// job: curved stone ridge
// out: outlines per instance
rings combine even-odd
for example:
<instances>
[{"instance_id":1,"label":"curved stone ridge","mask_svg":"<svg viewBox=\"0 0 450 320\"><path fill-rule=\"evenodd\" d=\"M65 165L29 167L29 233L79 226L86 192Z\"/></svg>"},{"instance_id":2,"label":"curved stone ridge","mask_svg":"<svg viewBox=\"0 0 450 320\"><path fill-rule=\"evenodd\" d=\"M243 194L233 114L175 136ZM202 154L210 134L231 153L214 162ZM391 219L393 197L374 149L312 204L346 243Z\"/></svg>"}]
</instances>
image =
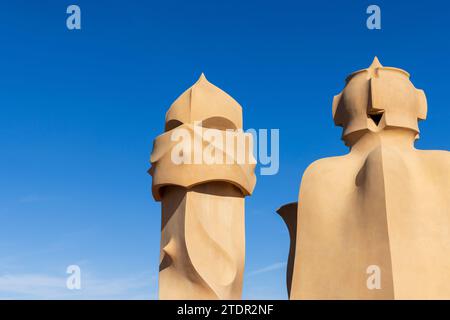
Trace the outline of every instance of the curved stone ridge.
<instances>
[{"instance_id":1,"label":"curved stone ridge","mask_svg":"<svg viewBox=\"0 0 450 320\"><path fill-rule=\"evenodd\" d=\"M214 118L219 118L225 120L231 124L230 129L237 129L242 128L242 108L232 97L208 81L203 73L196 83L177 98L166 113L166 124L172 121L177 121L182 124L193 123L197 121L203 121Z\"/></svg>"}]
</instances>

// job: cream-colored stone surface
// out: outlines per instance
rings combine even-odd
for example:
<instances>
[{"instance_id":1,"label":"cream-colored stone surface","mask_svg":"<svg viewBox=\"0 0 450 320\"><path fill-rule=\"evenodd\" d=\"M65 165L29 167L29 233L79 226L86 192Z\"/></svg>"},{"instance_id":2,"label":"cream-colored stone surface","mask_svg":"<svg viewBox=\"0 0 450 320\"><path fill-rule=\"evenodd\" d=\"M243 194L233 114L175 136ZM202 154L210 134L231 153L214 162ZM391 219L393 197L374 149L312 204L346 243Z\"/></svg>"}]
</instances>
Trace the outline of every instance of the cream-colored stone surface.
<instances>
[{"instance_id":1,"label":"cream-colored stone surface","mask_svg":"<svg viewBox=\"0 0 450 320\"><path fill-rule=\"evenodd\" d=\"M424 92L413 87L407 72L396 68L384 67L375 59L371 66L348 76L345 88L333 101L333 116L336 124L343 127L343 140L351 149L347 155L319 160L310 165L304 173L300 189L297 219L295 254L290 291L290 299L450 299L450 153L446 151L429 151L415 149L414 143L419 133L417 121L426 119L427 105ZM366 272L370 265L377 265L381 271L381 289L369 289L366 282L371 275Z\"/></svg>"},{"instance_id":2,"label":"cream-colored stone surface","mask_svg":"<svg viewBox=\"0 0 450 320\"><path fill-rule=\"evenodd\" d=\"M161 250L159 280L159 299L241 299L245 255L245 215L244 197L251 194L257 181L254 172L256 162L252 153L253 148L252 137L242 132L242 110L240 105L226 93L212 84L202 75L198 81L175 101L166 115L165 133L155 139L151 160L152 190L154 198L162 203ZM212 149L214 156L217 150L226 155L223 162L206 163L203 158L199 164L195 162L196 153L194 140L199 147ZM232 146L205 138L204 132L208 131L223 137L231 135ZM193 161L180 163L173 161L173 151L181 152ZM181 132L192 139L186 140L177 140L172 137ZM239 156L238 149L242 152L243 158Z\"/></svg>"}]
</instances>

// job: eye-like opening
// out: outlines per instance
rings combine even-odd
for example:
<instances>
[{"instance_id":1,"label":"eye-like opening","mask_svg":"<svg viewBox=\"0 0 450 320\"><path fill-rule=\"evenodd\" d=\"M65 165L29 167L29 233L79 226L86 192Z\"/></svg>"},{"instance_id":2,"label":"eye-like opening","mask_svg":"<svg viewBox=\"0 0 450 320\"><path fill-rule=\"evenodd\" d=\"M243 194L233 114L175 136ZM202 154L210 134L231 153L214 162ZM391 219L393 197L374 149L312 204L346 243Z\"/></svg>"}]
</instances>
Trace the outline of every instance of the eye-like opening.
<instances>
[{"instance_id":1,"label":"eye-like opening","mask_svg":"<svg viewBox=\"0 0 450 320\"><path fill-rule=\"evenodd\" d=\"M382 114L373 114L368 116L374 121L377 126L378 126L379 122L380 123L382 116Z\"/></svg>"},{"instance_id":2,"label":"eye-like opening","mask_svg":"<svg viewBox=\"0 0 450 320\"><path fill-rule=\"evenodd\" d=\"M380 112L369 114L368 113L368 117L378 126L383 116L384 112L382 111Z\"/></svg>"},{"instance_id":3,"label":"eye-like opening","mask_svg":"<svg viewBox=\"0 0 450 320\"><path fill-rule=\"evenodd\" d=\"M207 128L222 130L226 130L228 129L235 130L237 129L235 124L228 119L223 117L212 117L202 121L202 127Z\"/></svg>"},{"instance_id":4,"label":"eye-like opening","mask_svg":"<svg viewBox=\"0 0 450 320\"><path fill-rule=\"evenodd\" d=\"M167 122L165 126L165 130L166 132L171 130L177 127L182 125L183 123L181 121L174 119L172 119Z\"/></svg>"}]
</instances>

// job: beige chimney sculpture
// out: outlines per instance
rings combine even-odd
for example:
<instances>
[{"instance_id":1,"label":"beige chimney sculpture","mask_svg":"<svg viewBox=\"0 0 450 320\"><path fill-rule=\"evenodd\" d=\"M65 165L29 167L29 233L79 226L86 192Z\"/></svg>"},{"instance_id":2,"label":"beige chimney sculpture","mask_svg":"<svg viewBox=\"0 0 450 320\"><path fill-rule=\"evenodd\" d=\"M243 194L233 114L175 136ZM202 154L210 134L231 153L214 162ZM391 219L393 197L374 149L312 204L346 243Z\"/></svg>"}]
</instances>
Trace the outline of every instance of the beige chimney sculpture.
<instances>
[{"instance_id":1,"label":"beige chimney sculpture","mask_svg":"<svg viewBox=\"0 0 450 320\"><path fill-rule=\"evenodd\" d=\"M254 171L256 162L253 156L252 135L242 132L242 110L240 105L230 96L209 82L203 74L199 80L173 103L166 115L165 132L155 139L151 159L152 191L154 198L162 203L161 250L159 280L159 299L241 299L245 254L244 197L251 194L256 182Z\"/></svg>"},{"instance_id":2,"label":"beige chimney sculpture","mask_svg":"<svg viewBox=\"0 0 450 320\"><path fill-rule=\"evenodd\" d=\"M303 176L300 189L297 216L288 220L299 225L288 228L295 231L294 243L295 253L289 287L290 299L450 299L450 153L446 151L428 151L415 149L414 142L419 137L418 120L425 120L427 113L427 104L424 92L415 88L409 79L409 74L401 69L383 67L376 57L370 67L352 74L347 78L345 89L333 100L333 117L336 125L343 127L343 141L351 149L347 155L319 160L309 166ZM280 210L282 216L287 215L292 206Z\"/></svg>"}]
</instances>

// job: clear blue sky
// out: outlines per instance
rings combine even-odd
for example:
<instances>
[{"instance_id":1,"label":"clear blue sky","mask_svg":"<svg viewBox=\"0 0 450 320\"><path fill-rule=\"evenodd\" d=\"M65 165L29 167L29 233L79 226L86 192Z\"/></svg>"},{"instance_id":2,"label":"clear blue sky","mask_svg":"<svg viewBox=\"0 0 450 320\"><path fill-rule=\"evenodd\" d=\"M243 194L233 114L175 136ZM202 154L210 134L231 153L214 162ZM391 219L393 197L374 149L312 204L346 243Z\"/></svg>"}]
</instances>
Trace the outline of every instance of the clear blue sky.
<instances>
[{"instance_id":1,"label":"clear blue sky","mask_svg":"<svg viewBox=\"0 0 450 320\"><path fill-rule=\"evenodd\" d=\"M151 177L146 174L153 139L163 131L165 112L176 97L196 81L202 71L212 82L232 95L243 107L245 128L280 128L280 172L274 176L259 176L254 194L246 202L246 271L243 298L286 298L285 269L289 243L287 228L274 211L282 204L296 200L302 173L309 163L319 158L346 153L346 148L340 140L341 129L334 127L331 115L331 97L341 91L348 73L368 66L376 54L384 65L399 67L411 72L413 84L426 91L429 105L428 121L421 123L422 135L418 148L449 150L449 86L450 62L449 27L450 5L443 1L269 1L61 1L30 1L17 0L0 3L0 109L0 298L156 298L160 232L160 204L153 201L150 191ZM82 291L65 290L66 266L77 263L82 268ZM69 31L66 27L66 7L71 4L80 5L82 13L82 31ZM382 9L382 30L366 29L366 7L377 3Z\"/></svg>"}]
</instances>

